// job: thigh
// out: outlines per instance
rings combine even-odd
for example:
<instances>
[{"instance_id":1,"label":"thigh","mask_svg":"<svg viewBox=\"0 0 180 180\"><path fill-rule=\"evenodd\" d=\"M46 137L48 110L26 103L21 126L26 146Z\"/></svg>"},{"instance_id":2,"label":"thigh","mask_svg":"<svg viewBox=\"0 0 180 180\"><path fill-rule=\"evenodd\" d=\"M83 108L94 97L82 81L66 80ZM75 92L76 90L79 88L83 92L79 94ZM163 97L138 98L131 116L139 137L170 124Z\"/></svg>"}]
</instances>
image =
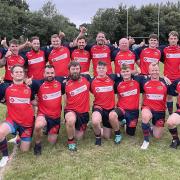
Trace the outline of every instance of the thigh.
<instances>
[{"instance_id":1,"label":"thigh","mask_svg":"<svg viewBox=\"0 0 180 180\"><path fill-rule=\"evenodd\" d=\"M151 120L153 115L152 114L151 110L145 107L143 108L141 114L142 112L142 121L143 123L147 123Z\"/></svg>"},{"instance_id":2,"label":"thigh","mask_svg":"<svg viewBox=\"0 0 180 180\"><path fill-rule=\"evenodd\" d=\"M168 117L167 124L170 125L176 126L180 124L180 111L178 112L177 110L176 112L172 114Z\"/></svg>"},{"instance_id":3,"label":"thigh","mask_svg":"<svg viewBox=\"0 0 180 180\"><path fill-rule=\"evenodd\" d=\"M92 123L94 124L98 124L102 122L102 112L100 110L94 109L92 115Z\"/></svg>"},{"instance_id":4,"label":"thigh","mask_svg":"<svg viewBox=\"0 0 180 180\"><path fill-rule=\"evenodd\" d=\"M35 122L35 128L39 128L37 129L45 127L47 124L47 123L46 119L44 115L38 115Z\"/></svg>"},{"instance_id":5,"label":"thigh","mask_svg":"<svg viewBox=\"0 0 180 180\"><path fill-rule=\"evenodd\" d=\"M4 123L0 124L0 140L8 135L8 134L16 132L15 131L15 130L12 124L11 124L7 122L2 122Z\"/></svg>"},{"instance_id":6,"label":"thigh","mask_svg":"<svg viewBox=\"0 0 180 180\"><path fill-rule=\"evenodd\" d=\"M156 138L161 138L163 134L164 128L165 127L158 127L153 125L153 136Z\"/></svg>"}]
</instances>

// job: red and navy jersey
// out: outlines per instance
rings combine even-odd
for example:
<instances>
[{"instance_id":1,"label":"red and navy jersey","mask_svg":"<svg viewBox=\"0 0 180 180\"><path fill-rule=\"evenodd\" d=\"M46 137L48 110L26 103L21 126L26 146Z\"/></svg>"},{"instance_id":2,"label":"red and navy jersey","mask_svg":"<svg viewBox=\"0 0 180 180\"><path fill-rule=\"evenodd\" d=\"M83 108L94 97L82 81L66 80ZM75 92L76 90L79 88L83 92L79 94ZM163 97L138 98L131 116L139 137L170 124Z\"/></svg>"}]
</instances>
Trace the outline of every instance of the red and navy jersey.
<instances>
[{"instance_id":1,"label":"red and navy jersey","mask_svg":"<svg viewBox=\"0 0 180 180\"><path fill-rule=\"evenodd\" d=\"M171 81L173 81L179 78L180 78L180 46L168 46L163 49L163 59L162 59L164 63L164 75L168 77Z\"/></svg>"},{"instance_id":2,"label":"red and navy jersey","mask_svg":"<svg viewBox=\"0 0 180 180\"><path fill-rule=\"evenodd\" d=\"M160 78L159 80L152 80L148 78L142 85L142 87L144 94L143 106L146 106L151 109L155 111L165 111L166 109L166 99L168 92L168 87L164 80Z\"/></svg>"},{"instance_id":3,"label":"red and navy jersey","mask_svg":"<svg viewBox=\"0 0 180 180\"><path fill-rule=\"evenodd\" d=\"M32 79L39 80L43 79L43 76L46 62L45 59L45 52L42 50L40 50L37 52L33 50L31 50L25 54L26 59L27 63L27 75L29 78L32 77L34 78Z\"/></svg>"},{"instance_id":4,"label":"red and navy jersey","mask_svg":"<svg viewBox=\"0 0 180 180\"><path fill-rule=\"evenodd\" d=\"M48 57L49 64L53 65L55 69L56 76L68 76L68 65L70 62L70 52L68 48L64 46L61 46L61 47L54 49L56 48L51 49L49 54Z\"/></svg>"},{"instance_id":5,"label":"red and navy jersey","mask_svg":"<svg viewBox=\"0 0 180 180\"><path fill-rule=\"evenodd\" d=\"M75 80L69 79L66 83L65 87L66 99L66 103L65 110L71 110L76 112L81 113L89 112L90 107L89 103L89 97L90 83L85 77L81 76L79 80L73 81Z\"/></svg>"},{"instance_id":6,"label":"red and navy jersey","mask_svg":"<svg viewBox=\"0 0 180 180\"><path fill-rule=\"evenodd\" d=\"M125 63L128 64L129 64L129 65L132 71L133 70L135 69L135 63L138 58L136 54L132 51L131 50L125 51L121 51L119 50L116 55L114 61L115 59L115 72L116 74L120 74L121 69L121 65Z\"/></svg>"},{"instance_id":7,"label":"red and navy jersey","mask_svg":"<svg viewBox=\"0 0 180 180\"><path fill-rule=\"evenodd\" d=\"M112 74L111 59L111 50L109 46L105 45L102 46L98 45L93 45L91 48L90 52L91 54L92 59L93 67L94 76L98 75L97 74L96 70L98 62L101 61L106 62L107 66L107 74Z\"/></svg>"},{"instance_id":8,"label":"red and navy jersey","mask_svg":"<svg viewBox=\"0 0 180 180\"><path fill-rule=\"evenodd\" d=\"M11 68L15 65L20 65L24 66L25 62L25 61L22 56L18 55L12 55L6 58L5 72L5 76L4 79L7 80L8 80L12 81L11 72Z\"/></svg>"},{"instance_id":9,"label":"red and navy jersey","mask_svg":"<svg viewBox=\"0 0 180 180\"><path fill-rule=\"evenodd\" d=\"M177 96L178 96L177 101L178 105L180 105L180 79L175 80L172 84L171 84L169 89L170 91L170 95Z\"/></svg>"},{"instance_id":10,"label":"red and navy jersey","mask_svg":"<svg viewBox=\"0 0 180 180\"><path fill-rule=\"evenodd\" d=\"M62 79L59 80L57 76L56 80L54 80L50 82L42 80L43 81L33 81L32 88L35 92L37 94L38 100L38 114L42 114L52 118L55 119L61 116L62 97L62 94L64 94L64 88L62 84Z\"/></svg>"},{"instance_id":11,"label":"red and navy jersey","mask_svg":"<svg viewBox=\"0 0 180 180\"><path fill-rule=\"evenodd\" d=\"M140 86L138 77L136 81L135 78L128 81L124 81L120 78L116 79L115 90L117 94L118 98L117 107L119 107L126 110L135 110L139 109L139 105L140 91Z\"/></svg>"},{"instance_id":12,"label":"red and navy jersey","mask_svg":"<svg viewBox=\"0 0 180 180\"><path fill-rule=\"evenodd\" d=\"M7 50L8 49L2 48L0 48L0 59L6 54Z\"/></svg>"},{"instance_id":13,"label":"red and navy jersey","mask_svg":"<svg viewBox=\"0 0 180 180\"><path fill-rule=\"evenodd\" d=\"M89 52L85 50L76 49L72 52L71 57L71 59L76 61L80 63L81 67L81 71L82 73L87 72L89 72L90 62L90 54Z\"/></svg>"},{"instance_id":14,"label":"red and navy jersey","mask_svg":"<svg viewBox=\"0 0 180 180\"><path fill-rule=\"evenodd\" d=\"M33 108L31 102L32 97L33 99L33 95L31 90L27 85L23 84L19 85L15 84L8 84L4 83L0 85L0 98L1 100L4 96L5 97L7 108L7 115L6 119L8 120L12 120L14 121L20 125L27 127L32 127L34 122L33 115L34 117L34 113Z\"/></svg>"},{"instance_id":15,"label":"red and navy jersey","mask_svg":"<svg viewBox=\"0 0 180 180\"><path fill-rule=\"evenodd\" d=\"M115 104L115 100L114 85L114 80L112 79L108 76L101 78L96 77L92 80L91 85L91 91L94 96L94 103L93 101L94 106L99 106L104 109L109 110L114 108Z\"/></svg>"},{"instance_id":16,"label":"red and navy jersey","mask_svg":"<svg viewBox=\"0 0 180 180\"><path fill-rule=\"evenodd\" d=\"M148 73L149 69L149 65L152 63L159 63L161 57L161 53L159 49L155 48L155 49L147 47L148 48L145 48L141 51L140 56L140 64L141 74L146 75L150 73Z\"/></svg>"}]
</instances>

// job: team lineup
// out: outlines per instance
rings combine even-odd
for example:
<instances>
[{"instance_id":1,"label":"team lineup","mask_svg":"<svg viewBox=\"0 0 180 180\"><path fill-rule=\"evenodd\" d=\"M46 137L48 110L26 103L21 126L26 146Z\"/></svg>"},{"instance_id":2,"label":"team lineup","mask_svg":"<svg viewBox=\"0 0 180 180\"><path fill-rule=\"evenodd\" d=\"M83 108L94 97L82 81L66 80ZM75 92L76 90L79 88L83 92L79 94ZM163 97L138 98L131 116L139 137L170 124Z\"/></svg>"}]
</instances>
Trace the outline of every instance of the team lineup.
<instances>
[{"instance_id":1,"label":"team lineup","mask_svg":"<svg viewBox=\"0 0 180 180\"><path fill-rule=\"evenodd\" d=\"M126 38L119 39L119 47L112 45L107 41L103 32L99 32L96 37L96 43L91 45L87 44L84 34L86 29L82 27L80 33L73 43L62 45L61 40L64 34L55 34L51 36L51 46L40 47L40 40L37 36L32 37L30 42L20 45L16 39L10 41L8 47L6 43L2 43L4 47L0 49L0 67L5 67L5 74L0 85L0 99L7 107L7 112L6 119L0 125L0 149L2 153L2 158L0 162L0 167L4 167L9 162L9 156L6 135L11 134L17 135L14 141L19 144L21 151L29 151L33 136L35 142L34 149L34 155L40 155L42 151L42 145L41 141L43 132L47 135L48 140L51 144L55 144L57 140L61 124L61 113L64 112L65 125L67 134L67 143L69 151L77 151L77 145L76 141L82 139L86 131L90 116L90 107L92 107L92 114L91 118L92 126L95 137L95 146L102 146L102 138L109 139L113 135L115 145L120 144L123 138L120 130L121 126L125 126L127 135L134 136L138 122L140 108L142 118L141 123L143 138L140 147L143 151L150 147L150 136L158 138L162 137L165 123L166 123L169 131L172 136L172 140L170 147L176 149L180 144L178 135L177 126L180 122L180 46L178 45L179 35L175 30L170 32L168 38L169 45L165 46L159 46L158 37L156 34L150 34L148 41L148 46L144 45L133 50L130 41ZM173 96L177 96L177 110L173 113ZM160 73L159 62L164 63L164 75L160 78ZM90 67L91 61L93 66L93 77L90 76ZM90 102L90 91L93 96L94 100L92 104ZM169 114L167 121L165 121L166 108ZM30 46L30 50L24 50L25 46ZM62 100L65 106L62 109ZM143 97L140 99L141 92Z\"/></svg>"}]
</instances>

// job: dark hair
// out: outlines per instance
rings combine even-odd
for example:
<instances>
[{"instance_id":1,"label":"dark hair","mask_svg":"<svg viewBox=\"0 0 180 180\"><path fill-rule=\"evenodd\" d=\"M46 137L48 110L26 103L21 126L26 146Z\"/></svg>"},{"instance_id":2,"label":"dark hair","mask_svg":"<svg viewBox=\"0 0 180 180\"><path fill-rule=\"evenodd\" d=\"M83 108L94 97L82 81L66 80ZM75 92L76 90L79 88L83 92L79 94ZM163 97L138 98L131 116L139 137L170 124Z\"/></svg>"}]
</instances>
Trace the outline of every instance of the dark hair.
<instances>
[{"instance_id":1,"label":"dark hair","mask_svg":"<svg viewBox=\"0 0 180 180\"><path fill-rule=\"evenodd\" d=\"M22 68L25 73L25 71L24 66L17 64L11 67L11 72L12 74L14 70L17 66L18 67Z\"/></svg>"},{"instance_id":2,"label":"dark hair","mask_svg":"<svg viewBox=\"0 0 180 180\"><path fill-rule=\"evenodd\" d=\"M54 68L54 66L49 64L45 66L45 70L47 68L51 69L49 68Z\"/></svg>"},{"instance_id":3,"label":"dark hair","mask_svg":"<svg viewBox=\"0 0 180 180\"><path fill-rule=\"evenodd\" d=\"M121 66L121 70L125 70L130 69L130 65L126 63L123 63Z\"/></svg>"},{"instance_id":4,"label":"dark hair","mask_svg":"<svg viewBox=\"0 0 180 180\"><path fill-rule=\"evenodd\" d=\"M103 61L100 60L100 62L99 60L97 65L100 66L107 66L107 63Z\"/></svg>"},{"instance_id":5,"label":"dark hair","mask_svg":"<svg viewBox=\"0 0 180 180\"><path fill-rule=\"evenodd\" d=\"M158 41L158 35L156 34L150 34L149 37L149 39L157 39Z\"/></svg>"},{"instance_id":6,"label":"dark hair","mask_svg":"<svg viewBox=\"0 0 180 180\"><path fill-rule=\"evenodd\" d=\"M77 38L77 42L82 39L84 39L86 43L86 38L83 36L81 36Z\"/></svg>"},{"instance_id":7,"label":"dark hair","mask_svg":"<svg viewBox=\"0 0 180 180\"><path fill-rule=\"evenodd\" d=\"M74 67L79 66L81 70L81 68L80 63L76 61L71 61L68 66L69 71L71 67Z\"/></svg>"}]
</instances>

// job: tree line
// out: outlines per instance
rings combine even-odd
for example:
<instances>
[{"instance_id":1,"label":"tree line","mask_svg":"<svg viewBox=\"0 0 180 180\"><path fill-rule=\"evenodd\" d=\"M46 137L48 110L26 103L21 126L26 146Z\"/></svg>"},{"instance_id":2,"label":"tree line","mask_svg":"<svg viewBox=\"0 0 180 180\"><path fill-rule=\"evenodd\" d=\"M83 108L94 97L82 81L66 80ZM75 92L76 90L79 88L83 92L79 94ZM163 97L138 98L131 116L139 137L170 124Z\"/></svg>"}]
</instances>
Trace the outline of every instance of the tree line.
<instances>
[{"instance_id":1,"label":"tree line","mask_svg":"<svg viewBox=\"0 0 180 180\"><path fill-rule=\"evenodd\" d=\"M22 38L30 37L36 35L40 37L42 44L48 44L51 34L58 33L60 30L66 33L65 41L71 41L78 34L78 30L75 24L71 22L68 18L59 13L56 7L52 1L48 1L44 4L40 10L33 12L29 11L29 6L25 0L0 0L0 18L1 16L0 25L0 34L1 38L6 37L9 39L13 38ZM168 33L172 30L177 30L175 31L180 32L180 1L177 1L177 3L168 2L165 4L151 4L143 6L139 8L132 6L128 8L128 35L135 36L141 36L145 37L149 36L149 34L158 32L158 7L159 9L159 26L160 24L159 35L160 43L165 44L167 40ZM106 33L108 39L109 39L113 42L117 41L121 38L127 36L127 7L122 4L120 4L118 8L99 9L94 16L92 20L91 24L81 24L88 29L87 35L88 34L87 38L90 42L94 40L97 32L102 31Z\"/></svg>"}]
</instances>

